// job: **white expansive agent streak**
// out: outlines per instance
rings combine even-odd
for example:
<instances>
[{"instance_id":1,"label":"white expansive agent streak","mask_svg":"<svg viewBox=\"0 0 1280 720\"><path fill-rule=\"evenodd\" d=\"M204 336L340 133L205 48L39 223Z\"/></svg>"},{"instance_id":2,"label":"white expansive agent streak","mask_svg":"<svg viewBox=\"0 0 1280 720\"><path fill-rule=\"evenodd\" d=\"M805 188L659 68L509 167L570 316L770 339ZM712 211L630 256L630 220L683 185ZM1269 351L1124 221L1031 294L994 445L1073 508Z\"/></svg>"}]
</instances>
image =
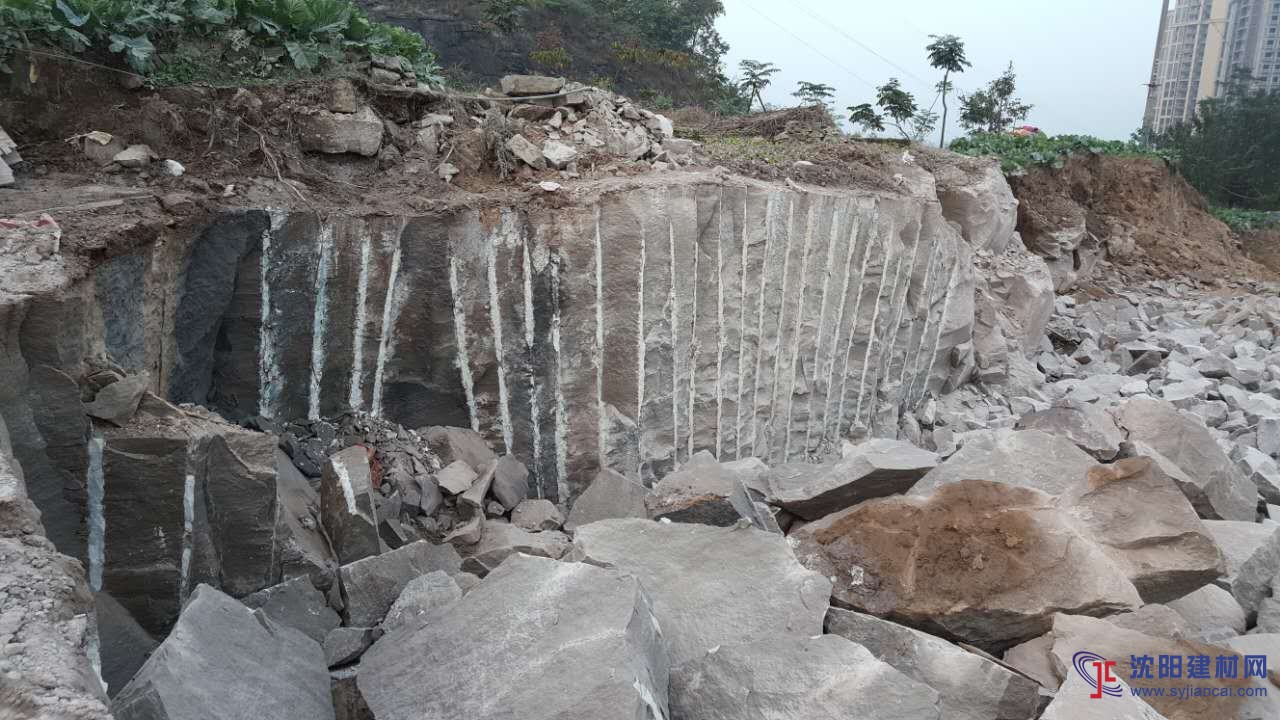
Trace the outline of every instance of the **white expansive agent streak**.
<instances>
[{"instance_id":1,"label":"white expansive agent streak","mask_svg":"<svg viewBox=\"0 0 1280 720\"><path fill-rule=\"evenodd\" d=\"M90 589L95 592L101 590L105 549L104 483L103 454L105 442L101 435L95 434L89 444L89 462L87 476L89 523L88 552Z\"/></svg>"},{"instance_id":2,"label":"white expansive agent streak","mask_svg":"<svg viewBox=\"0 0 1280 720\"><path fill-rule=\"evenodd\" d=\"M367 316L367 304L372 238L366 226L361 233L360 271L358 278L355 317L353 329L353 357L348 404L351 411L357 412L363 409L364 402L363 393L364 351Z\"/></svg>"},{"instance_id":3,"label":"white expansive agent streak","mask_svg":"<svg viewBox=\"0 0 1280 720\"><path fill-rule=\"evenodd\" d=\"M401 264L401 237L406 221L402 220L400 226L394 231L395 248L393 252L389 277L384 302L375 372L371 412L374 417L382 417L383 405L384 373L389 350L389 341L394 335L393 325L403 301L398 298L398 280ZM384 234L384 243L391 238Z\"/></svg>"},{"instance_id":4,"label":"white expansive agent streak","mask_svg":"<svg viewBox=\"0 0 1280 720\"><path fill-rule=\"evenodd\" d=\"M753 390L751 406L751 437L750 454L755 455L758 438L759 395L761 387L760 370L763 348L763 333L765 313L765 304L764 300L767 287L769 260L769 254L775 230L775 217L776 207L774 194L770 194L766 206L766 216L765 245L760 276L759 294L757 298L758 311L756 337L756 352L753 377ZM739 456L741 456L741 441L739 441Z\"/></svg>"},{"instance_id":5,"label":"white expansive agent streak","mask_svg":"<svg viewBox=\"0 0 1280 720\"><path fill-rule=\"evenodd\" d=\"M675 371L675 356L677 352L679 319L676 288L676 271L674 222L670 215L670 207L668 202L668 222L670 285L668 292L669 325L671 334L671 345L673 358L672 365L672 461L678 463L679 459L678 451L679 447L679 396L678 391L679 379Z\"/></svg>"},{"instance_id":6,"label":"white expansive agent streak","mask_svg":"<svg viewBox=\"0 0 1280 720\"><path fill-rule=\"evenodd\" d=\"M603 268L601 224L601 208L598 203L594 208L594 257L595 283L595 317L596 323L593 353L596 371L597 422L598 438L598 457L602 467L605 463L608 431L608 421L603 394L604 356L605 335L604 326Z\"/></svg>"},{"instance_id":7,"label":"white expansive agent streak","mask_svg":"<svg viewBox=\"0 0 1280 720\"><path fill-rule=\"evenodd\" d=\"M739 340L738 357L738 384L735 402L735 459L741 458L743 430L743 397L745 390L746 355L745 350L746 326L746 290L748 258L747 224L748 192L744 192L741 233L741 260L739 284L738 311Z\"/></svg>"},{"instance_id":8,"label":"white expansive agent streak","mask_svg":"<svg viewBox=\"0 0 1280 720\"><path fill-rule=\"evenodd\" d=\"M786 241L783 251L784 256L782 281L780 291L775 353L771 391L769 397L767 431L772 431L773 417L779 404L779 392L781 380L781 369L785 350L783 346L785 313L788 293L791 242L794 234L795 202L794 197L789 200ZM764 456L771 457L770 448L766 448L760 451ZM773 440L771 435L765 440Z\"/></svg>"},{"instance_id":9,"label":"white expansive agent streak","mask_svg":"<svg viewBox=\"0 0 1280 720\"><path fill-rule=\"evenodd\" d=\"M932 374L937 362L937 356L941 341L941 336L947 317L951 300L955 290L957 280L959 276L959 256L952 265L944 297L942 311L936 326L932 352L929 354L927 362L928 366L924 375L925 381L920 391L920 397L914 402L918 402L928 390L928 379Z\"/></svg>"},{"instance_id":10,"label":"white expansive agent streak","mask_svg":"<svg viewBox=\"0 0 1280 720\"><path fill-rule=\"evenodd\" d=\"M180 599L184 604L190 592L189 586L191 562L193 553L195 508L195 475L187 474L184 479L183 514L183 529L179 589Z\"/></svg>"},{"instance_id":11,"label":"white expansive agent streak","mask_svg":"<svg viewBox=\"0 0 1280 720\"><path fill-rule=\"evenodd\" d=\"M844 435L845 405L848 393L849 363L857 333L857 328L864 296L866 276L870 259L876 246L876 239L881 236L876 230L879 218L878 207L872 217L859 273L854 312L841 378L841 387L837 418L834 429L837 438ZM874 335L874 320L868 343ZM878 303L879 287L876 291Z\"/></svg>"},{"instance_id":12,"label":"white expansive agent streak","mask_svg":"<svg viewBox=\"0 0 1280 720\"><path fill-rule=\"evenodd\" d=\"M787 408L783 425L782 462L789 462L791 429L794 400L796 367L800 346L804 316L806 294L808 283L809 260L812 248L812 242L817 218L818 202L812 201L810 205L807 221L800 276L800 287L797 296L796 311L787 372ZM783 302L785 306L785 296Z\"/></svg>"},{"instance_id":13,"label":"white expansive agent streak","mask_svg":"<svg viewBox=\"0 0 1280 720\"><path fill-rule=\"evenodd\" d=\"M909 360L904 360L902 374L898 384L903 387L903 398L910 408L914 406L911 400L923 360L925 344L931 323L932 311L932 294L935 271L942 244L935 241L932 246L922 291L922 303L924 311L924 322L917 339L915 352L908 356ZM910 374L908 379L908 367L914 367Z\"/></svg>"},{"instance_id":14,"label":"white expansive agent streak","mask_svg":"<svg viewBox=\"0 0 1280 720\"><path fill-rule=\"evenodd\" d=\"M259 359L259 414L264 417L273 418L275 413L275 399L280 385L273 329L272 300L269 277L271 257L272 241L282 228L288 216L286 210L268 209L269 226L263 233L261 239L260 280Z\"/></svg>"},{"instance_id":15,"label":"white expansive agent streak","mask_svg":"<svg viewBox=\"0 0 1280 720\"><path fill-rule=\"evenodd\" d=\"M479 423L466 339L467 335L464 309L459 295L458 261L456 257L451 257L449 263L449 281L453 313L454 327L457 344L456 364L458 365L468 410L472 431L479 432Z\"/></svg>"},{"instance_id":16,"label":"white expansive agent streak","mask_svg":"<svg viewBox=\"0 0 1280 720\"><path fill-rule=\"evenodd\" d=\"M880 277L880 282L875 295L875 303L873 307L872 319L862 363L858 391L858 396L854 415L850 425L851 430L855 427L861 416L861 410L865 393L867 376L870 366L871 353L875 343L882 296L886 281L896 281L897 265L890 271L890 264L895 260L893 251L895 246L892 239L897 230L891 228L890 232L885 234L885 245L886 253ZM891 300L892 294L897 288L891 285ZM891 271L894 277L889 277Z\"/></svg>"},{"instance_id":17,"label":"white expansive agent streak","mask_svg":"<svg viewBox=\"0 0 1280 720\"><path fill-rule=\"evenodd\" d=\"M852 264L861 224L861 215L855 206L852 218L844 267L842 287L840 293L840 301L835 328L835 333L832 339L832 353L827 364L827 389L823 409L822 426L824 430L823 442L826 440L825 429L830 427L828 423L832 392L835 381L834 373L840 345L839 341L848 303L849 288L852 270ZM851 326L850 331L851 337L855 328Z\"/></svg>"},{"instance_id":18,"label":"white expansive agent streak","mask_svg":"<svg viewBox=\"0 0 1280 720\"><path fill-rule=\"evenodd\" d=\"M893 343L896 339L896 326L888 319L879 350L876 354L876 387L867 388L865 377L868 366L864 361L864 380L860 389L858 406L859 411L869 388L871 397L868 406L867 421L864 426L869 430L872 426L877 407L878 388L883 379L886 363L891 360ZM902 271L907 251L904 243L897 257L893 272L893 280L888 297L890 305L889 313L893 313L901 309L897 299L898 291L901 281ZM860 422L860 412L856 412L853 421L855 427Z\"/></svg>"},{"instance_id":19,"label":"white expansive agent streak","mask_svg":"<svg viewBox=\"0 0 1280 720\"><path fill-rule=\"evenodd\" d=\"M497 236L490 235L487 250L487 273L489 296L489 313L496 351L499 389L499 411L505 452L510 452L513 445L513 435L507 381L507 367L505 347L503 343L501 311L496 267L497 261L497 248L499 244L508 245L503 239L516 236L514 214L504 211Z\"/></svg>"},{"instance_id":20,"label":"white expansive agent streak","mask_svg":"<svg viewBox=\"0 0 1280 720\"><path fill-rule=\"evenodd\" d=\"M717 301L717 369L715 381L716 413L716 428L715 455L717 459L722 458L722 434L721 427L723 407L722 379L725 343L724 334L725 321L723 263L724 221L725 204L724 189L721 187L717 213L716 273L718 294Z\"/></svg>"},{"instance_id":21,"label":"white expansive agent streak","mask_svg":"<svg viewBox=\"0 0 1280 720\"><path fill-rule=\"evenodd\" d=\"M696 372L697 368L696 355L700 344L697 331L699 270L700 249L698 241L700 236L700 228L698 228L691 239L693 258L693 276L690 320L689 347L687 358L689 369L689 393L687 411L687 424L688 436L686 440L686 459L692 458L694 450L694 411L697 392Z\"/></svg>"},{"instance_id":22,"label":"white expansive agent streak","mask_svg":"<svg viewBox=\"0 0 1280 720\"><path fill-rule=\"evenodd\" d=\"M637 351L637 398L636 413L637 423L642 422L644 407L646 360L645 300L645 284L647 268L647 234L646 215L642 212L639 217L640 227L639 249L640 263L640 272L638 280ZM638 454L637 477L643 477L644 456L642 452ZM656 203L656 192L653 199Z\"/></svg>"},{"instance_id":23,"label":"white expansive agent streak","mask_svg":"<svg viewBox=\"0 0 1280 720\"><path fill-rule=\"evenodd\" d=\"M520 243L522 251L524 341L526 350L526 357L532 358L535 335L535 324L533 296L531 257L529 251L527 233L521 225ZM528 384L532 437L532 454L534 467L538 469L536 491L538 500L545 497L541 474L541 437L540 408L535 373L528 372Z\"/></svg>"},{"instance_id":24,"label":"white expansive agent streak","mask_svg":"<svg viewBox=\"0 0 1280 720\"><path fill-rule=\"evenodd\" d=\"M565 403L562 389L564 380L561 350L561 324L559 258L555 257L551 259L551 291L553 302L551 325L552 345L556 359L557 386L555 416L556 464L558 499L563 502L570 496L567 481L567 427Z\"/></svg>"},{"instance_id":25,"label":"white expansive agent streak","mask_svg":"<svg viewBox=\"0 0 1280 720\"><path fill-rule=\"evenodd\" d=\"M313 319L308 420L320 420L321 387L324 373L325 349L325 337L328 326L328 287L333 251L333 226L324 223L317 234L317 245L318 261L316 273L316 295Z\"/></svg>"},{"instance_id":26,"label":"white expansive agent streak","mask_svg":"<svg viewBox=\"0 0 1280 720\"><path fill-rule=\"evenodd\" d=\"M822 372L823 360L822 355L824 334L828 309L828 293L835 260L834 254L839 234L842 208L836 206L833 210L826 262L822 269L822 283L820 309L818 320L818 331L814 349L813 370L809 385L808 402L808 412L806 420L805 445L801 452L809 453L815 414L813 408L813 403L816 393L818 379ZM839 327L837 323L833 329L832 345L834 345L839 333ZM849 215L847 207L852 201L846 200L844 214Z\"/></svg>"},{"instance_id":27,"label":"white expansive agent streak","mask_svg":"<svg viewBox=\"0 0 1280 720\"><path fill-rule=\"evenodd\" d=\"M910 262L906 267L905 274L906 286L902 291L900 301L896 296L896 286L901 285L901 279L896 281L894 303L896 307L888 341L882 354L880 363L882 371L878 374L877 387L884 387L887 376L892 371L892 363L901 329L904 312L910 298L910 287L918 259L923 223L919 223L916 229L916 236ZM869 413L867 426L871 427L874 420L876 405L874 398L879 396L873 392L873 401ZM906 354L909 348L904 346L903 364L905 368L908 359ZM899 265L903 264L900 257Z\"/></svg>"}]
</instances>

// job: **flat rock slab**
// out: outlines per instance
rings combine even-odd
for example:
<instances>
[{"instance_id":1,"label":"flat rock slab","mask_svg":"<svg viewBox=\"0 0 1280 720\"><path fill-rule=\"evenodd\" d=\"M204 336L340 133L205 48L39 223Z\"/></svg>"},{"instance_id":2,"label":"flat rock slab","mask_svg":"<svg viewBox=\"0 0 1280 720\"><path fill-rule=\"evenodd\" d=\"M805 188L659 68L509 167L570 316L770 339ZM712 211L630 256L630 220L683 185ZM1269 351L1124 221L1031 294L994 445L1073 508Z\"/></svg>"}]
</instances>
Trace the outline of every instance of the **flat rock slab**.
<instances>
[{"instance_id":1,"label":"flat rock slab","mask_svg":"<svg viewBox=\"0 0 1280 720\"><path fill-rule=\"evenodd\" d=\"M810 636L820 634L830 595L830 582L823 576L807 570L797 562L784 537L752 528L728 528L632 519L604 520L577 529L575 552L587 562L613 567L637 576L654 600L654 611L669 642L673 665L698 658L716 646L779 635Z\"/></svg>"},{"instance_id":2,"label":"flat rock slab","mask_svg":"<svg viewBox=\"0 0 1280 720\"><path fill-rule=\"evenodd\" d=\"M300 576L245 597L241 600L248 608L261 610L265 616L276 622L299 631L318 642L323 642L330 631L341 624L341 617L327 605L325 597L312 583L308 577Z\"/></svg>"},{"instance_id":3,"label":"flat rock slab","mask_svg":"<svg viewBox=\"0 0 1280 720\"><path fill-rule=\"evenodd\" d=\"M826 631L865 646L874 655L916 681L927 685L938 692L942 716L950 720L980 720L1026 718L1033 717L1039 705L1039 686L1037 682L986 658L931 635L873 616L832 607L826 619Z\"/></svg>"},{"instance_id":4,"label":"flat rock slab","mask_svg":"<svg viewBox=\"0 0 1280 720\"><path fill-rule=\"evenodd\" d=\"M1129 440L1147 445L1179 467L1194 485L1182 488L1201 516L1212 519L1237 520L1253 520L1257 510L1257 488L1237 469L1199 419L1182 414L1170 403L1147 398L1134 398L1122 405L1117 414L1117 423L1127 431Z\"/></svg>"},{"instance_id":5,"label":"flat rock slab","mask_svg":"<svg viewBox=\"0 0 1280 720\"><path fill-rule=\"evenodd\" d=\"M1020 430L1031 429L1040 430L1051 435L1066 437L1080 448L1100 461L1108 462L1114 459L1118 453L1124 437L1109 413L1098 405L1087 403L1070 403L1065 405L1023 415L1015 427Z\"/></svg>"},{"instance_id":6,"label":"flat rock slab","mask_svg":"<svg viewBox=\"0 0 1280 720\"><path fill-rule=\"evenodd\" d=\"M306 720L332 720L334 716L324 652L321 645L295 630L277 624L213 588L203 585L195 589L171 633L128 685L115 698L111 708L117 720L207 720L211 718L272 718Z\"/></svg>"},{"instance_id":7,"label":"flat rock slab","mask_svg":"<svg viewBox=\"0 0 1280 720\"><path fill-rule=\"evenodd\" d=\"M792 718L879 720L925 720L953 716L940 712L938 694L928 686L914 680L873 656L867 649L836 634L813 637L785 637L719 647L673 670L671 720L724 720L763 719L781 720Z\"/></svg>"},{"instance_id":8,"label":"flat rock slab","mask_svg":"<svg viewBox=\"0 0 1280 720\"><path fill-rule=\"evenodd\" d=\"M1126 573L1146 602L1159 603L1178 598L1214 581L1225 572L1225 564L1216 542L1179 488L1151 458L1125 458L1111 465L1100 465L1091 469L1078 491L1068 492L1060 501L1087 529L1085 535L1098 544Z\"/></svg>"},{"instance_id":9,"label":"flat rock slab","mask_svg":"<svg viewBox=\"0 0 1280 720\"><path fill-rule=\"evenodd\" d=\"M435 545L426 541L418 541L384 554L364 559L339 568L346 604L345 613L348 626L373 627L380 623L409 582L420 576L436 570L441 570L451 574L459 572L462 560L451 545Z\"/></svg>"},{"instance_id":10,"label":"flat rock slab","mask_svg":"<svg viewBox=\"0 0 1280 720\"><path fill-rule=\"evenodd\" d=\"M1054 506L1052 497L1033 489L977 480L948 483L930 497L896 497L870 501L806 525L789 536L802 563L834 581L834 599L839 605L885 617L994 652L1048 631L1054 612L1105 614L1139 607L1141 598L1123 570L1083 534L1075 520Z\"/></svg>"},{"instance_id":11,"label":"flat rock slab","mask_svg":"<svg viewBox=\"0 0 1280 720\"><path fill-rule=\"evenodd\" d=\"M1020 487L1032 488L1053 495L1059 495L1078 484L1097 461L1066 438L1054 436L1039 430L997 430L971 433L962 448L943 463L925 475L910 491L910 495L927 495L946 484L969 479L987 480Z\"/></svg>"},{"instance_id":12,"label":"flat rock slab","mask_svg":"<svg viewBox=\"0 0 1280 720\"><path fill-rule=\"evenodd\" d=\"M669 667L664 638L647 594L637 578L615 570L517 555L505 562L457 603L422 626L402 628L383 637L363 656L357 681L361 693L377 720L420 720L424 718L482 718L494 720L597 720L604 718L667 718Z\"/></svg>"},{"instance_id":13,"label":"flat rock slab","mask_svg":"<svg viewBox=\"0 0 1280 720\"><path fill-rule=\"evenodd\" d=\"M935 454L899 440L872 439L850 448L842 459L832 464L820 465L792 463L775 468L769 473L770 502L803 519L814 520L869 499L905 492L938 465L939 457Z\"/></svg>"}]
</instances>

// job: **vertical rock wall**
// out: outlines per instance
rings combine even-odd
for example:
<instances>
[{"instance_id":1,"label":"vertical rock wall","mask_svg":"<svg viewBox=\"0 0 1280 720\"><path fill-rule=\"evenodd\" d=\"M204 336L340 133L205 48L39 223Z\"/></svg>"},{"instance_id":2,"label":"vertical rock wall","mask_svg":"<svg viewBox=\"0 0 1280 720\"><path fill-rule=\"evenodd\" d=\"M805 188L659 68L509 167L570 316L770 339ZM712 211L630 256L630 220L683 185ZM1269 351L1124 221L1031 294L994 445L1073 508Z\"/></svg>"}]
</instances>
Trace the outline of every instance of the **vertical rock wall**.
<instances>
[{"instance_id":1,"label":"vertical rock wall","mask_svg":"<svg viewBox=\"0 0 1280 720\"><path fill-rule=\"evenodd\" d=\"M900 193L788 188L701 173L584 185L552 208L539 203L459 210L431 217L329 218L277 211L236 213L218 221L194 242L175 294L175 347L166 376L173 399L208 403L231 418L263 415L283 420L364 410L409 426L449 424L473 427L533 468L533 494L557 500L577 494L603 465L647 482L705 449L726 460L755 455L771 462L793 461L828 451L850 432L895 436L899 412L941 388L950 371L948 354L972 335L974 268L969 245L943 218L931 181Z\"/></svg>"}]
</instances>

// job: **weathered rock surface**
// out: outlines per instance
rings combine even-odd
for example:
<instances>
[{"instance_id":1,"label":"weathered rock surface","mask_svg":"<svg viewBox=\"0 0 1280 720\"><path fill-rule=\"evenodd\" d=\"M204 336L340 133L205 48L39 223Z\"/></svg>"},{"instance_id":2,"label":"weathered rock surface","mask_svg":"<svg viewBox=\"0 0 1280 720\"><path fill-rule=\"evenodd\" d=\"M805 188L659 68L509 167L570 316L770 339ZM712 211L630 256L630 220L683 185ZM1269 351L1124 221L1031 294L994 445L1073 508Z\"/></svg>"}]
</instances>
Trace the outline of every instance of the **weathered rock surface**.
<instances>
[{"instance_id":1,"label":"weathered rock surface","mask_svg":"<svg viewBox=\"0 0 1280 720\"><path fill-rule=\"evenodd\" d=\"M209 586L202 585L194 590L174 629L130 683L113 699L112 710L117 720L202 720L213 717L261 717L321 720L334 718L324 652L319 644L297 631L280 626Z\"/></svg>"},{"instance_id":2,"label":"weathered rock surface","mask_svg":"<svg viewBox=\"0 0 1280 720\"><path fill-rule=\"evenodd\" d=\"M363 656L357 682L363 696L377 720L416 720L423 717L458 718L589 720L614 717L667 718L668 658L664 633L653 613L651 601L639 580L616 570L515 555L457 603L422 626L402 628L383 637Z\"/></svg>"},{"instance_id":3,"label":"weathered rock surface","mask_svg":"<svg viewBox=\"0 0 1280 720\"><path fill-rule=\"evenodd\" d=\"M835 603L998 651L1047 631L1055 611L1102 615L1139 606L1139 594L1120 567L1084 535L1074 519L1053 506L1052 498L1040 491L993 482L968 480L947 483L929 497L895 497L868 502L805 525L790 536L802 564L833 580Z\"/></svg>"},{"instance_id":4,"label":"weathered rock surface","mask_svg":"<svg viewBox=\"0 0 1280 720\"><path fill-rule=\"evenodd\" d=\"M840 460L832 464L817 466L807 464L793 463L774 468L769 474L770 502L803 519L814 520L869 499L906 492L921 478L938 465L938 455L898 440L874 439L859 444L848 450Z\"/></svg>"},{"instance_id":5,"label":"weathered rock surface","mask_svg":"<svg viewBox=\"0 0 1280 720\"><path fill-rule=\"evenodd\" d=\"M668 643L673 666L699 657L716 646L779 635L810 636L820 633L830 594L830 581L800 566L783 537L751 528L726 528L630 519L605 520L577 528L574 551L586 562L608 566L636 575L653 600L653 608ZM691 568L698 568L699 583L689 583Z\"/></svg>"},{"instance_id":6,"label":"weathered rock surface","mask_svg":"<svg viewBox=\"0 0 1280 720\"><path fill-rule=\"evenodd\" d=\"M1177 485L1150 458L1130 458L1092 468L1079 490L1069 491L1063 499L1064 504L1086 529L1084 536L1100 545L1116 564L1124 570L1147 603L1159 603L1181 597L1217 579L1225 570L1224 560L1213 538Z\"/></svg>"},{"instance_id":7,"label":"weathered rock surface","mask_svg":"<svg viewBox=\"0 0 1280 720\"><path fill-rule=\"evenodd\" d=\"M1195 491L1187 494L1202 517L1227 520L1251 520L1256 516L1257 490L1239 471L1217 444L1201 422L1183 415L1169 403L1147 398L1133 398L1122 405L1117 414L1117 423L1127 431L1129 440L1144 443L1178 466L1195 485Z\"/></svg>"},{"instance_id":8,"label":"weathered rock surface","mask_svg":"<svg viewBox=\"0 0 1280 720\"><path fill-rule=\"evenodd\" d=\"M786 637L720 646L672 670L671 720L740 720L744 718L779 719L792 717L815 718L855 718L870 720L901 720L952 717L940 711L937 692L877 659L864 647L836 635L820 635L816 637Z\"/></svg>"},{"instance_id":9,"label":"weathered rock surface","mask_svg":"<svg viewBox=\"0 0 1280 720\"><path fill-rule=\"evenodd\" d=\"M1083 480L1096 461L1065 437L1053 436L1039 430L997 430L975 433L968 437L960 450L923 477L910 491L911 495L927 495L947 484L970 479L987 480L1020 487L1032 488L1053 495L1060 495Z\"/></svg>"},{"instance_id":10,"label":"weathered rock surface","mask_svg":"<svg viewBox=\"0 0 1280 720\"><path fill-rule=\"evenodd\" d=\"M1217 643L1232 636L1244 634L1247 627L1245 612L1230 592L1216 585L1207 585L1191 593L1165 603L1181 616L1192 630L1195 638L1208 643Z\"/></svg>"},{"instance_id":11,"label":"weathered rock surface","mask_svg":"<svg viewBox=\"0 0 1280 720\"><path fill-rule=\"evenodd\" d=\"M941 717L958 720L1014 720L1034 717L1039 704L1039 687L1037 683L979 655L965 650L934 636L872 616L832 607L828 613L825 625L827 632L849 639L870 650L873 655L897 669L913 680L924 683L938 692Z\"/></svg>"},{"instance_id":12,"label":"weathered rock surface","mask_svg":"<svg viewBox=\"0 0 1280 720\"><path fill-rule=\"evenodd\" d=\"M299 142L304 150L328 154L350 153L370 157L376 155L381 147L384 128L382 121L371 108L364 106L354 113L334 113L324 110L308 116L299 116L300 124Z\"/></svg>"},{"instance_id":13,"label":"weathered rock surface","mask_svg":"<svg viewBox=\"0 0 1280 720\"><path fill-rule=\"evenodd\" d=\"M461 559L451 545L435 545L426 541L418 541L384 554L363 559L341 567L340 574L346 607L344 614L347 626L373 627L379 624L407 585L416 578L436 570L452 573L460 572Z\"/></svg>"}]
</instances>

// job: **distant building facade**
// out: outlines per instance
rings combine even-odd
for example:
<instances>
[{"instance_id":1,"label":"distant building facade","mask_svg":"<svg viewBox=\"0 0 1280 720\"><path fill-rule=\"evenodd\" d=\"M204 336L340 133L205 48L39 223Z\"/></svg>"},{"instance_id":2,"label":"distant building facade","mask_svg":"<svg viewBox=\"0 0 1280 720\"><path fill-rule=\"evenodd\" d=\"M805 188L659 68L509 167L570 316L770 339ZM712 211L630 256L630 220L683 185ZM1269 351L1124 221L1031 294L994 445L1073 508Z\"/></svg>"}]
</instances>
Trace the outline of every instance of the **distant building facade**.
<instances>
[{"instance_id":1,"label":"distant building facade","mask_svg":"<svg viewBox=\"0 0 1280 720\"><path fill-rule=\"evenodd\" d=\"M1234 72L1242 69L1254 77L1254 89L1280 90L1280 0L1163 0L1143 127L1158 132L1191 120L1201 100L1222 95Z\"/></svg>"}]
</instances>

